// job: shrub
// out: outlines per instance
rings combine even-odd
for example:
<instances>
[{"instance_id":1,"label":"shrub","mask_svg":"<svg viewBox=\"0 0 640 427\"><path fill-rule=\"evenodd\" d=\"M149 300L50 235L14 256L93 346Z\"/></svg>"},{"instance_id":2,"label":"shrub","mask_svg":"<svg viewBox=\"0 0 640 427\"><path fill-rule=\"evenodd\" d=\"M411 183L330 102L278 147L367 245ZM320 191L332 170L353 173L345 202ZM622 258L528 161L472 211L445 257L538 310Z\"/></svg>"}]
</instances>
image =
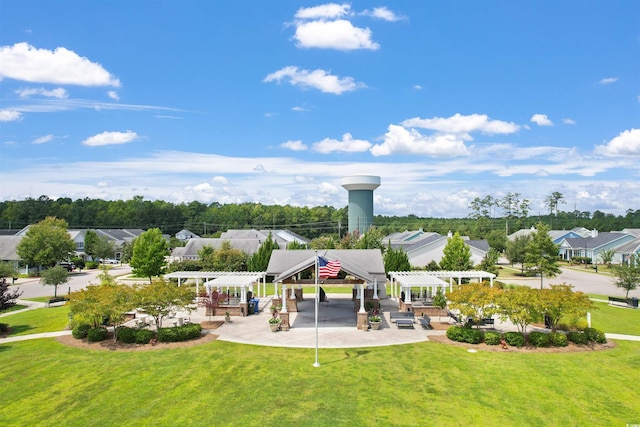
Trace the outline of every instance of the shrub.
<instances>
[{"instance_id":1,"label":"shrub","mask_svg":"<svg viewBox=\"0 0 640 427\"><path fill-rule=\"evenodd\" d=\"M85 264L85 268L88 269L94 269L98 268L99 264L98 262L92 261L87 261Z\"/></svg>"},{"instance_id":2,"label":"shrub","mask_svg":"<svg viewBox=\"0 0 640 427\"><path fill-rule=\"evenodd\" d=\"M176 342L183 341L196 338L201 335L201 325L196 323L186 325L173 327L169 328L158 328L158 341L163 342Z\"/></svg>"},{"instance_id":3,"label":"shrub","mask_svg":"<svg viewBox=\"0 0 640 427\"><path fill-rule=\"evenodd\" d=\"M487 345L496 345L500 344L501 336L501 334L497 332L491 331L486 331L484 335L484 340Z\"/></svg>"},{"instance_id":4,"label":"shrub","mask_svg":"<svg viewBox=\"0 0 640 427\"><path fill-rule=\"evenodd\" d=\"M87 338L88 331L91 329L91 325L83 323L78 323L80 324L75 325L72 330L72 336L77 339L82 339Z\"/></svg>"},{"instance_id":5,"label":"shrub","mask_svg":"<svg viewBox=\"0 0 640 427\"><path fill-rule=\"evenodd\" d=\"M525 341L524 335L520 332L507 332L504 336L505 340L508 345L517 347L521 347L524 345Z\"/></svg>"},{"instance_id":6,"label":"shrub","mask_svg":"<svg viewBox=\"0 0 640 427\"><path fill-rule=\"evenodd\" d=\"M135 342L139 344L147 344L151 341L150 340L154 338L155 334L155 332L147 329L142 329L135 331Z\"/></svg>"},{"instance_id":7,"label":"shrub","mask_svg":"<svg viewBox=\"0 0 640 427\"><path fill-rule=\"evenodd\" d=\"M460 326L452 326L447 329L446 334L447 338L453 341L462 342L463 342L463 334L462 329L464 329Z\"/></svg>"},{"instance_id":8,"label":"shrub","mask_svg":"<svg viewBox=\"0 0 640 427\"><path fill-rule=\"evenodd\" d=\"M547 333L538 331L534 331L530 333L528 337L529 343L536 347L546 347L549 345L550 339L549 335Z\"/></svg>"},{"instance_id":9,"label":"shrub","mask_svg":"<svg viewBox=\"0 0 640 427\"><path fill-rule=\"evenodd\" d=\"M125 343L132 343L136 342L136 330L128 327L123 326L118 328L118 333L117 340L122 342Z\"/></svg>"},{"instance_id":10,"label":"shrub","mask_svg":"<svg viewBox=\"0 0 640 427\"><path fill-rule=\"evenodd\" d=\"M473 344L477 344L482 342L483 338L483 331L479 330L480 329L467 328L463 328L463 336L464 342Z\"/></svg>"},{"instance_id":11,"label":"shrub","mask_svg":"<svg viewBox=\"0 0 640 427\"><path fill-rule=\"evenodd\" d=\"M606 343L607 341L605 334L601 331L594 328L585 328L584 331L583 331L586 337L587 341L602 344Z\"/></svg>"},{"instance_id":12,"label":"shrub","mask_svg":"<svg viewBox=\"0 0 640 427\"><path fill-rule=\"evenodd\" d=\"M567 337L564 333L558 332L553 332L549 334L550 345L558 347L563 347L568 345L568 342Z\"/></svg>"},{"instance_id":13,"label":"shrub","mask_svg":"<svg viewBox=\"0 0 640 427\"><path fill-rule=\"evenodd\" d=\"M89 342L96 342L105 340L107 336L107 329L103 327L98 327L96 328L92 328L88 330L87 334L87 338Z\"/></svg>"},{"instance_id":14,"label":"shrub","mask_svg":"<svg viewBox=\"0 0 640 427\"><path fill-rule=\"evenodd\" d=\"M2 333L7 332L8 328L8 324L4 323L0 323L0 332Z\"/></svg>"},{"instance_id":15,"label":"shrub","mask_svg":"<svg viewBox=\"0 0 640 427\"><path fill-rule=\"evenodd\" d=\"M567 333L567 337L568 341L572 342L579 345L583 345L588 343L587 336L582 332L577 332L573 331Z\"/></svg>"}]
</instances>

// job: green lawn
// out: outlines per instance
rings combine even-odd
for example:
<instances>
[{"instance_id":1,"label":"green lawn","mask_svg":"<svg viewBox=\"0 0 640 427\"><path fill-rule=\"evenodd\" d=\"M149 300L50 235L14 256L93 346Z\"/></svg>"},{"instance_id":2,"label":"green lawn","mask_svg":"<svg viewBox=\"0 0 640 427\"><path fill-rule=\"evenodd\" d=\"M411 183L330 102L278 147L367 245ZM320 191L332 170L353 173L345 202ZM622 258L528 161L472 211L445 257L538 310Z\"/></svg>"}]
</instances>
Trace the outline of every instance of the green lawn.
<instances>
[{"instance_id":1,"label":"green lawn","mask_svg":"<svg viewBox=\"0 0 640 427\"><path fill-rule=\"evenodd\" d=\"M8 313L14 311L22 310L23 309L28 308L28 307L24 305L17 304L5 310L1 311L0 310L0 314Z\"/></svg>"},{"instance_id":2,"label":"green lawn","mask_svg":"<svg viewBox=\"0 0 640 427\"><path fill-rule=\"evenodd\" d=\"M140 352L93 351L66 347L50 338L0 345L0 401L11 403L0 406L0 426L40 425L105 426L133 425L179 426L184 425L314 426L445 425L509 426L584 425L621 425L638 422L640 389L629 386L640 381L640 343L619 342L616 349L594 352L544 354L487 352L469 353L461 347L432 343L373 348L320 350L321 367L313 368L314 353L312 349L269 348L217 342L189 348Z\"/></svg>"},{"instance_id":3,"label":"green lawn","mask_svg":"<svg viewBox=\"0 0 640 427\"><path fill-rule=\"evenodd\" d=\"M640 309L633 309L614 306L607 303L595 302L596 310L591 311L592 321L592 327L599 329L608 333L613 333L635 335L640 335Z\"/></svg>"},{"instance_id":4,"label":"green lawn","mask_svg":"<svg viewBox=\"0 0 640 427\"><path fill-rule=\"evenodd\" d=\"M67 306L57 306L57 307L34 309L10 315L0 318L2 323L7 323L12 330L10 336L15 336L48 332L61 331L67 326L69 309Z\"/></svg>"}]
</instances>

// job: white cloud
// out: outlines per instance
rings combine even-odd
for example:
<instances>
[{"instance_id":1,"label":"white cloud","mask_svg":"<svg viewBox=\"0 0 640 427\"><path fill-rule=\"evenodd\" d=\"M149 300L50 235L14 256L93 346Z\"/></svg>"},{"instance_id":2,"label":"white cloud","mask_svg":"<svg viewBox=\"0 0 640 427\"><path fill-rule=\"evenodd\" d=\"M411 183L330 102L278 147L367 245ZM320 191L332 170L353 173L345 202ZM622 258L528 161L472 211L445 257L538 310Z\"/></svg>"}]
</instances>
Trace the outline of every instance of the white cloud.
<instances>
[{"instance_id":1,"label":"white cloud","mask_svg":"<svg viewBox=\"0 0 640 427\"><path fill-rule=\"evenodd\" d=\"M342 4L330 3L328 4L320 5L315 7L301 8L295 13L295 18L300 19L322 19L324 18L333 19L341 17L350 13L351 6L348 4Z\"/></svg>"},{"instance_id":2,"label":"white cloud","mask_svg":"<svg viewBox=\"0 0 640 427\"><path fill-rule=\"evenodd\" d=\"M372 11L366 10L362 13L363 15L370 16L375 18L384 20L390 22L395 22L404 18L397 15L392 11L385 7L376 7Z\"/></svg>"},{"instance_id":3,"label":"white cloud","mask_svg":"<svg viewBox=\"0 0 640 427\"><path fill-rule=\"evenodd\" d=\"M608 156L622 156L631 155L633 156L640 155L640 129L635 129L625 130L605 144L597 146L595 150L596 153Z\"/></svg>"},{"instance_id":4,"label":"white cloud","mask_svg":"<svg viewBox=\"0 0 640 427\"><path fill-rule=\"evenodd\" d=\"M317 187L319 192L325 194L336 194L340 192L341 191L336 185L326 182L321 182Z\"/></svg>"},{"instance_id":5,"label":"white cloud","mask_svg":"<svg viewBox=\"0 0 640 427\"><path fill-rule=\"evenodd\" d=\"M563 123L571 125L575 125L576 123L576 121L572 119L568 118L564 118L562 119Z\"/></svg>"},{"instance_id":6,"label":"white cloud","mask_svg":"<svg viewBox=\"0 0 640 427\"><path fill-rule=\"evenodd\" d=\"M326 138L311 145L315 151L325 154L333 152L365 152L371 148L371 143L365 140L360 140L354 139L350 133L345 133L341 140Z\"/></svg>"},{"instance_id":7,"label":"white cloud","mask_svg":"<svg viewBox=\"0 0 640 427\"><path fill-rule=\"evenodd\" d=\"M339 94L367 87L363 83L355 82L352 77L347 77L341 78L337 76L329 74L324 70L319 69L311 71L302 69L295 66L288 66L268 75L264 78L263 82L271 82L275 81L279 83L284 80L288 81L292 86L299 86L303 88L314 88L326 93Z\"/></svg>"},{"instance_id":8,"label":"white cloud","mask_svg":"<svg viewBox=\"0 0 640 427\"><path fill-rule=\"evenodd\" d=\"M372 34L370 29L355 27L350 21L342 19L329 21L321 20L306 22L300 22L296 23L296 31L294 37L297 42L297 46L303 48L314 48L333 49L346 51L362 49L375 50L379 49L380 45L372 41Z\"/></svg>"},{"instance_id":9,"label":"white cloud","mask_svg":"<svg viewBox=\"0 0 640 427\"><path fill-rule=\"evenodd\" d=\"M99 64L92 62L85 57L81 57L74 52L63 47L59 47L54 50L38 49L24 42L8 46L0 46L0 80L7 78L23 81L38 83L67 84L85 86L120 86L120 81L112 75Z\"/></svg>"},{"instance_id":10,"label":"white cloud","mask_svg":"<svg viewBox=\"0 0 640 427\"><path fill-rule=\"evenodd\" d=\"M22 119L22 115L19 111L9 110L0 110L0 122L6 122L17 121Z\"/></svg>"},{"instance_id":11,"label":"white cloud","mask_svg":"<svg viewBox=\"0 0 640 427\"><path fill-rule=\"evenodd\" d=\"M215 176L212 181L215 183L226 185L228 184L228 181L226 177L222 176Z\"/></svg>"},{"instance_id":12,"label":"white cloud","mask_svg":"<svg viewBox=\"0 0 640 427\"><path fill-rule=\"evenodd\" d=\"M287 141L281 144L280 143L280 147L294 151L304 151L308 149L308 147L299 140L296 140L292 141Z\"/></svg>"},{"instance_id":13,"label":"white cloud","mask_svg":"<svg viewBox=\"0 0 640 427\"><path fill-rule=\"evenodd\" d=\"M389 125L388 131L385 135L383 144L374 145L370 150L371 154L375 156L381 156L395 154L412 154L425 155L435 157L446 157L469 156L469 151L465 145L463 140L451 134L424 136L414 130L410 131L400 126L394 125Z\"/></svg>"},{"instance_id":14,"label":"white cloud","mask_svg":"<svg viewBox=\"0 0 640 427\"><path fill-rule=\"evenodd\" d=\"M599 84L606 85L614 83L618 81L619 79L616 77L610 77L608 78L604 78L599 81Z\"/></svg>"},{"instance_id":15,"label":"white cloud","mask_svg":"<svg viewBox=\"0 0 640 427\"><path fill-rule=\"evenodd\" d=\"M63 99L68 97L68 92L63 88L57 88L49 90L42 88L24 88L14 91L22 98L27 98L33 95L38 95L48 97Z\"/></svg>"},{"instance_id":16,"label":"white cloud","mask_svg":"<svg viewBox=\"0 0 640 427\"><path fill-rule=\"evenodd\" d=\"M116 101L120 99L118 93L115 91L108 91L107 93L108 97Z\"/></svg>"},{"instance_id":17,"label":"white cloud","mask_svg":"<svg viewBox=\"0 0 640 427\"><path fill-rule=\"evenodd\" d=\"M311 110L302 106L295 106L291 108L292 111L305 112L311 111Z\"/></svg>"},{"instance_id":18,"label":"white cloud","mask_svg":"<svg viewBox=\"0 0 640 427\"><path fill-rule=\"evenodd\" d=\"M440 132L460 134L465 134L473 132L481 132L487 134L509 134L517 132L520 127L514 123L497 120L490 120L487 115L473 114L464 116L458 113L448 118L436 117L428 119L414 118L405 120L402 125L406 127L414 127L435 130Z\"/></svg>"},{"instance_id":19,"label":"white cloud","mask_svg":"<svg viewBox=\"0 0 640 427\"><path fill-rule=\"evenodd\" d=\"M414 84L416 85L413 85L413 89L417 90L421 90L424 88L420 85L418 84Z\"/></svg>"},{"instance_id":20,"label":"white cloud","mask_svg":"<svg viewBox=\"0 0 640 427\"><path fill-rule=\"evenodd\" d=\"M49 134L37 138L32 141L32 144L41 144L49 142L53 140L54 138L55 137L51 134Z\"/></svg>"},{"instance_id":21,"label":"white cloud","mask_svg":"<svg viewBox=\"0 0 640 427\"><path fill-rule=\"evenodd\" d=\"M553 124L551 120L544 114L535 114L531 117L530 121L540 126L552 126Z\"/></svg>"},{"instance_id":22,"label":"white cloud","mask_svg":"<svg viewBox=\"0 0 640 427\"><path fill-rule=\"evenodd\" d=\"M106 131L88 138L81 142L83 145L90 146L116 145L129 143L134 141L140 139L139 135L132 131L128 130L125 132L110 132Z\"/></svg>"}]
</instances>

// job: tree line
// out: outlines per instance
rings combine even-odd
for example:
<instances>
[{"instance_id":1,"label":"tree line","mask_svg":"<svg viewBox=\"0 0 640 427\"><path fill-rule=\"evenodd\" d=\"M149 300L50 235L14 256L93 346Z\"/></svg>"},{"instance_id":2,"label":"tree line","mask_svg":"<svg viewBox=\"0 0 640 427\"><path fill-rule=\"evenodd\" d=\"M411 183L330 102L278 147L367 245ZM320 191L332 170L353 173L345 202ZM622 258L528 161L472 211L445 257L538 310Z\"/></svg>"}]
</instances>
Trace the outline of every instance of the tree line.
<instances>
[{"instance_id":1,"label":"tree line","mask_svg":"<svg viewBox=\"0 0 640 427\"><path fill-rule=\"evenodd\" d=\"M185 228L203 237L215 237L229 229L288 229L310 239L329 235L341 240L347 233L348 219L347 207L337 208L331 206L299 207L287 205L265 205L258 203L222 204L216 202L208 204L195 201L177 204L159 200L145 200L141 195L128 200L109 201L89 198L73 200L69 198L52 199L46 196L16 201L0 201L0 228L17 230L50 217L65 219L70 229L115 228L158 228L165 234L172 235ZM400 231L421 229L446 234L450 231L456 231L473 239L487 239L492 247L503 250L505 242L500 243L503 237L522 228L529 228L540 222L548 225L552 229L569 229L579 226L602 231L613 231L628 228L640 228L640 210L629 209L624 215L615 215L597 210L593 213L586 211L563 211L558 209L564 202L562 193L554 192L546 199L547 213L531 215L530 201L517 193L509 193L501 199L490 196L478 197L469 204L469 214L464 218L444 218L424 217L414 214L403 216L374 216L374 224L384 235Z\"/></svg>"}]
</instances>

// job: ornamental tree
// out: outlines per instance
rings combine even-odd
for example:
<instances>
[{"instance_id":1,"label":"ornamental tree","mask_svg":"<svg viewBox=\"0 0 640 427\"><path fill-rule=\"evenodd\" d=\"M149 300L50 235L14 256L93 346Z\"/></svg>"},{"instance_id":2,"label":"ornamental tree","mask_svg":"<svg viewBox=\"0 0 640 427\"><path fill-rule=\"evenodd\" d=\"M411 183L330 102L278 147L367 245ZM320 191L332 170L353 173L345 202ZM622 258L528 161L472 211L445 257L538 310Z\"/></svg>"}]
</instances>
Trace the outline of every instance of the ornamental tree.
<instances>
[{"instance_id":1,"label":"ornamental tree","mask_svg":"<svg viewBox=\"0 0 640 427\"><path fill-rule=\"evenodd\" d=\"M497 312L496 301L501 290L489 286L483 283L471 283L459 286L456 290L447 294L450 308L459 310L461 314L474 320L475 324L479 324L479 320L485 317L490 317Z\"/></svg>"},{"instance_id":2,"label":"ornamental tree","mask_svg":"<svg viewBox=\"0 0 640 427\"><path fill-rule=\"evenodd\" d=\"M539 296L540 291L531 288L527 286L519 286L502 292L497 301L499 306L498 315L503 320L508 320L515 324L520 332L525 333L527 326L541 319Z\"/></svg>"},{"instance_id":3,"label":"ornamental tree","mask_svg":"<svg viewBox=\"0 0 640 427\"><path fill-rule=\"evenodd\" d=\"M464 271L469 270L473 268L473 264L471 261L471 251L468 245L464 241L457 231L451 238L449 238L447 243L443 249L443 257L440 262L440 266L443 270Z\"/></svg>"},{"instance_id":4,"label":"ornamental tree","mask_svg":"<svg viewBox=\"0 0 640 427\"><path fill-rule=\"evenodd\" d=\"M67 231L68 226L65 220L52 217L48 217L43 220L29 227L24 238L20 242L16 248L17 253L23 261L29 265L50 267L54 266L57 262L69 259L75 248L75 244L69 235Z\"/></svg>"},{"instance_id":5,"label":"ornamental tree","mask_svg":"<svg viewBox=\"0 0 640 427\"><path fill-rule=\"evenodd\" d=\"M634 254L630 258L628 263L619 265L615 267L614 272L616 276L615 285L620 288L626 290L625 298L627 298L630 291L637 289L640 282L640 255Z\"/></svg>"},{"instance_id":6,"label":"ornamental tree","mask_svg":"<svg viewBox=\"0 0 640 427\"><path fill-rule=\"evenodd\" d=\"M143 233L135 239L133 250L133 254L129 263L132 268L134 274L140 277L147 277L151 283L154 276L161 275L166 264L165 256L168 255L168 245L159 228L152 228Z\"/></svg>"},{"instance_id":7,"label":"ornamental tree","mask_svg":"<svg viewBox=\"0 0 640 427\"><path fill-rule=\"evenodd\" d=\"M70 274L66 269L60 266L55 266L43 271L41 274L40 284L45 285L49 285L54 286L54 297L57 297L57 287L68 282Z\"/></svg>"},{"instance_id":8,"label":"ornamental tree","mask_svg":"<svg viewBox=\"0 0 640 427\"><path fill-rule=\"evenodd\" d=\"M162 327L162 319L172 311L177 309L181 309L191 311L190 307L195 298L195 293L187 287L179 287L172 283L162 280L155 280L150 283L136 288L136 305L154 318L158 327Z\"/></svg>"},{"instance_id":9,"label":"ornamental tree","mask_svg":"<svg viewBox=\"0 0 640 427\"><path fill-rule=\"evenodd\" d=\"M538 311L547 318L553 332L555 332L560 321L563 317L578 318L586 316L587 312L595 307L589 297L585 294L579 291L573 291L571 285L563 284L561 285L552 285L547 289L543 289L539 291L539 307Z\"/></svg>"},{"instance_id":10,"label":"ornamental tree","mask_svg":"<svg viewBox=\"0 0 640 427\"><path fill-rule=\"evenodd\" d=\"M558 256L559 250L558 245L554 244L548 233L549 229L545 224L538 223L536 232L532 233L531 239L526 246L524 262L527 269L534 272L540 276L540 289L543 289L543 276L554 277L562 271L558 266Z\"/></svg>"}]
</instances>

